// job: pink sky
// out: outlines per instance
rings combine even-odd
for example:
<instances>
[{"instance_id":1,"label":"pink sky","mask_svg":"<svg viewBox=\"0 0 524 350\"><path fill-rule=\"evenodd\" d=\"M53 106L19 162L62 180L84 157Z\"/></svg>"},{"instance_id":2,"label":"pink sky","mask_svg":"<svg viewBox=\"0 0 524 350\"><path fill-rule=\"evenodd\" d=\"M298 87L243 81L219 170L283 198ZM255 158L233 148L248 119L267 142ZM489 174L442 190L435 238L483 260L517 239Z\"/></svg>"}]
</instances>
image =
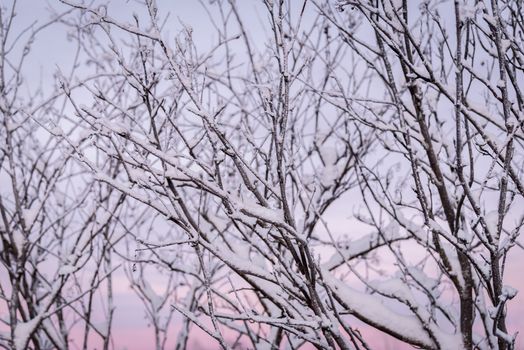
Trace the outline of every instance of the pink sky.
<instances>
[{"instance_id":1,"label":"pink sky","mask_svg":"<svg viewBox=\"0 0 524 350\"><path fill-rule=\"evenodd\" d=\"M119 288L120 290L115 296L117 307L115 318L115 326L113 332L117 345L116 349L139 350L150 349L153 343L153 333L151 328L147 328L143 317L144 313L138 299L130 289ZM381 332L373 329L360 322L356 321L351 324L360 331L373 350L389 350L412 349L412 347L404 344ZM508 261L506 273L507 284L522 291L524 287L524 280L522 273L524 255L523 251L514 251L512 258ZM508 328L513 333L520 330L524 330L524 293L520 292L509 304L510 309L508 323ZM191 335L190 349L218 349L218 343L202 331L196 331ZM177 328L177 320L175 317L169 344L173 344ZM517 339L517 350L524 349L524 341L520 335Z\"/></svg>"}]
</instances>

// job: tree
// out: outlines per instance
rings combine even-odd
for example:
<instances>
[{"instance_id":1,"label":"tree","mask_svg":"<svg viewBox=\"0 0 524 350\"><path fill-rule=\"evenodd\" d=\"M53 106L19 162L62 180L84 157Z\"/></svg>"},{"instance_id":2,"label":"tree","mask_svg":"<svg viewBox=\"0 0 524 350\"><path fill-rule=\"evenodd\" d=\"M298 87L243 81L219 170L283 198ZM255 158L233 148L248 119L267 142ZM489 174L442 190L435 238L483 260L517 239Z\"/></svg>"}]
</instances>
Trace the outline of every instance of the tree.
<instances>
[{"instance_id":1,"label":"tree","mask_svg":"<svg viewBox=\"0 0 524 350\"><path fill-rule=\"evenodd\" d=\"M372 45L354 32L345 28L343 18L327 7L320 9L340 32L342 38L373 70L385 93L385 104L368 100L364 107L370 111L362 121L382 131L381 143L386 150L401 155L409 174L401 180L412 188L412 197L396 192L387 177L382 179L374 169L361 168L363 189L383 211L406 229L417 243L429 250L432 260L438 264L442 277L450 282L459 304L450 321L460 333L465 347L514 348L516 341L506 326L507 302L515 296L516 290L504 284L505 263L510 249L517 245L524 218L521 211L524 188L522 184L522 97L523 59L521 2L515 1L460 1L440 3L425 1L417 8L408 7L408 2L384 0L370 3L346 1L339 3L339 10L349 10L351 18L358 18L376 37ZM404 278L413 280L436 308L441 299L432 295L415 275L405 272ZM408 212L420 221L417 226L405 221L402 215ZM402 270L410 271L401 255L397 260ZM333 101L337 103L347 95L340 91ZM473 333L476 323L484 330L478 334ZM440 17L442 13L453 13L449 18ZM376 217L376 211L369 210L370 217ZM430 314L439 314L433 307Z\"/></svg>"},{"instance_id":2,"label":"tree","mask_svg":"<svg viewBox=\"0 0 524 350\"><path fill-rule=\"evenodd\" d=\"M523 223L522 144L523 18L521 1L424 1L419 3L393 0L349 1L262 1L257 4L267 35L263 43L249 29L250 13L235 0L202 3L215 31L208 44L194 40L196 30L185 23L177 36L170 34L172 20L154 0L147 0L129 22L115 18L109 5L93 6L62 0L73 12L61 20L74 31L89 78L59 80L70 109L63 113L71 123L88 131L89 137L74 143L75 133L55 135L71 149L78 163L97 180L96 185L129 200L117 217L126 234L126 249L113 248L132 262L128 275L145 306L155 334L156 349L164 348L174 309L185 319L178 333L177 349L185 348L193 327L199 327L226 349L245 344L254 348L297 348L306 343L318 348L367 349L371 347L358 329L359 321L404 343L427 349L515 349L515 331L508 324L508 310L517 291L508 284L504 272L510 251L522 246L519 237ZM153 289L146 273L154 268L167 277L162 294ZM331 210L342 212L351 227L337 228L329 219Z\"/></svg>"},{"instance_id":3,"label":"tree","mask_svg":"<svg viewBox=\"0 0 524 350\"><path fill-rule=\"evenodd\" d=\"M197 294L198 310L191 310L192 302L172 306L228 349L232 330L241 341L249 341L255 347L275 347L287 339L292 345L307 341L322 347L341 346L348 349L361 338L343 320L323 274L332 274L321 267L314 251L322 246L336 246L334 239L315 236L315 227L321 225L321 215L338 199L356 184L355 162L371 149L371 136L345 117L345 113L326 107L320 92L339 57L315 57L324 43L323 32L316 33L317 25L326 21L317 16L305 31L319 35L319 42L311 44L298 30L305 10L291 23L283 16L284 4L265 4L276 42L267 52L255 52L236 4L216 4L224 19L223 29L218 28L219 42L210 53L201 54L191 39L192 29L188 27L175 40L176 50L162 38L158 9L151 2L147 4L148 20L135 16L133 24L121 23L110 17L106 8L92 8L70 3L85 15L78 27L94 22L98 30L86 31L84 42L96 42L94 56L108 58L98 62L97 70L116 73L85 86L93 95L92 106L79 105L73 95L70 100L76 114L96 131L96 148L123 163L124 170L118 178L107 178L103 166L82 158L97 178L160 213L175 230L161 241L141 240L150 249L189 245L200 268L190 270L159 256L157 262L176 272L195 275L206 292ZM248 52L248 67L237 68L232 53L234 40L241 41ZM384 243L375 233L369 250ZM240 34L228 34L231 25L236 26ZM342 325L354 340L340 334ZM119 44L126 40L126 49Z\"/></svg>"},{"instance_id":4,"label":"tree","mask_svg":"<svg viewBox=\"0 0 524 350\"><path fill-rule=\"evenodd\" d=\"M0 308L7 313L1 320L3 330L6 325L10 332L0 334L0 347L7 349L68 349L71 341L86 350L92 342L90 334L97 334L105 350L109 347L113 308L111 297L112 288L111 275L114 268L109 252L118 238L113 235L113 216L119 212L124 196L112 188L95 181L73 161L76 147L87 137L78 132L79 126L63 119L67 112L63 93L57 85L53 90L47 85L27 85L27 62L32 54L33 45L42 31L55 25L71 11L54 15L50 20L39 25L34 23L18 31L16 1L10 7L0 6L0 109L1 113L0 144L0 281ZM106 322L102 326L94 313L106 311ZM95 301L95 297L102 297L107 303L101 306ZM114 163L107 166L116 172L119 167ZM72 339L71 332L75 329L76 339ZM70 72L69 79L74 76L74 69Z\"/></svg>"}]
</instances>

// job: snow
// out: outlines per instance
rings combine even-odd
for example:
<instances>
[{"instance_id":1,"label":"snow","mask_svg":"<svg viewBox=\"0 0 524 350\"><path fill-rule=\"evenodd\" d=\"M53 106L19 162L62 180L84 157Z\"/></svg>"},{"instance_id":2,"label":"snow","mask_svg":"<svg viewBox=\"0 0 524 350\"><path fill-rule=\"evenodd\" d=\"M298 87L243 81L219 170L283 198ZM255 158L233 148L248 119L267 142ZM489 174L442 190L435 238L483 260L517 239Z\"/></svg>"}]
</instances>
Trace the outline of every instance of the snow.
<instances>
[{"instance_id":1,"label":"snow","mask_svg":"<svg viewBox=\"0 0 524 350\"><path fill-rule=\"evenodd\" d=\"M144 294L149 301L150 301L152 306L155 311L159 311L161 308L163 303L163 299L153 290L151 286L146 280L147 279L143 279L141 282L141 288Z\"/></svg>"},{"instance_id":2,"label":"snow","mask_svg":"<svg viewBox=\"0 0 524 350\"><path fill-rule=\"evenodd\" d=\"M76 268L75 266L67 264L66 264L62 266L61 266L58 271L58 275L68 275L73 273L74 271L75 273Z\"/></svg>"},{"instance_id":3,"label":"snow","mask_svg":"<svg viewBox=\"0 0 524 350\"><path fill-rule=\"evenodd\" d=\"M386 13L393 16L399 11L402 10L402 6L403 4L402 0L385 0L383 4L384 4L384 9L385 13Z\"/></svg>"},{"instance_id":4,"label":"snow","mask_svg":"<svg viewBox=\"0 0 524 350\"><path fill-rule=\"evenodd\" d=\"M225 231L227 229L229 222L229 220L223 218L217 215L212 214L208 214L207 220L211 222L214 228L221 232Z\"/></svg>"},{"instance_id":5,"label":"snow","mask_svg":"<svg viewBox=\"0 0 524 350\"><path fill-rule=\"evenodd\" d=\"M429 219L428 223L431 230L441 234L448 234L448 231L442 227L439 223L432 219Z\"/></svg>"},{"instance_id":6,"label":"snow","mask_svg":"<svg viewBox=\"0 0 524 350\"><path fill-rule=\"evenodd\" d=\"M235 244L234 249L239 256L247 260L249 260L250 252L250 245L242 242L237 242L239 243Z\"/></svg>"},{"instance_id":7,"label":"snow","mask_svg":"<svg viewBox=\"0 0 524 350\"><path fill-rule=\"evenodd\" d=\"M369 283L370 286L378 291L382 294L389 295L394 297L402 301L407 302L411 304L416 304L416 301L409 287L399 278L393 278L388 280L382 281L373 281Z\"/></svg>"},{"instance_id":8,"label":"snow","mask_svg":"<svg viewBox=\"0 0 524 350\"><path fill-rule=\"evenodd\" d=\"M438 287L439 282L435 279L428 277L425 272L417 267L412 266L407 268L409 275L418 283L426 289L428 290L432 290Z\"/></svg>"},{"instance_id":9,"label":"snow","mask_svg":"<svg viewBox=\"0 0 524 350\"><path fill-rule=\"evenodd\" d=\"M518 293L518 290L510 286L506 285L505 285L502 290L502 295L506 297L507 299L511 299L515 297Z\"/></svg>"},{"instance_id":10,"label":"snow","mask_svg":"<svg viewBox=\"0 0 524 350\"><path fill-rule=\"evenodd\" d=\"M78 136L77 143L79 143L84 140L91 136L93 133L93 131L89 129L82 129L82 130L78 132Z\"/></svg>"},{"instance_id":11,"label":"snow","mask_svg":"<svg viewBox=\"0 0 524 350\"><path fill-rule=\"evenodd\" d=\"M255 250L252 254L251 260L255 265L264 269L267 268L266 260L262 254Z\"/></svg>"},{"instance_id":12,"label":"snow","mask_svg":"<svg viewBox=\"0 0 524 350\"><path fill-rule=\"evenodd\" d=\"M19 323L15 326L14 335L14 344L16 350L25 350L30 337L37 327L42 317L38 315L38 317L32 319L27 322L23 322Z\"/></svg>"},{"instance_id":13,"label":"snow","mask_svg":"<svg viewBox=\"0 0 524 350\"><path fill-rule=\"evenodd\" d=\"M130 133L130 132L129 128L125 125L121 123L117 122L113 122L109 123L106 122L104 125L110 129L115 133L121 135L126 135Z\"/></svg>"},{"instance_id":14,"label":"snow","mask_svg":"<svg viewBox=\"0 0 524 350\"><path fill-rule=\"evenodd\" d=\"M503 39L501 42L501 46L502 52L506 52L511 45L511 41L506 39Z\"/></svg>"},{"instance_id":15,"label":"snow","mask_svg":"<svg viewBox=\"0 0 524 350\"><path fill-rule=\"evenodd\" d=\"M147 182L148 182L149 178L148 176L143 170L135 168L129 168L128 171L130 178L130 180L137 182L142 182L140 181Z\"/></svg>"},{"instance_id":16,"label":"snow","mask_svg":"<svg viewBox=\"0 0 524 350\"><path fill-rule=\"evenodd\" d=\"M412 65L411 68L415 73L418 76L425 79L429 79L430 78L425 67L420 67Z\"/></svg>"},{"instance_id":17,"label":"snow","mask_svg":"<svg viewBox=\"0 0 524 350\"><path fill-rule=\"evenodd\" d=\"M496 18L493 17L493 16L486 14L484 14L483 18L485 19L487 23L493 26L496 26L497 23Z\"/></svg>"},{"instance_id":18,"label":"snow","mask_svg":"<svg viewBox=\"0 0 524 350\"><path fill-rule=\"evenodd\" d=\"M339 266L345 262L364 254L371 250L376 248L383 243L385 238L389 241L399 237L399 226L395 221L391 221L385 228L382 233L374 232L356 240L339 244L337 251L323 266L326 269L331 270Z\"/></svg>"},{"instance_id":19,"label":"snow","mask_svg":"<svg viewBox=\"0 0 524 350\"><path fill-rule=\"evenodd\" d=\"M407 230L416 235L420 238L423 238L425 235L425 231L423 227L415 222L414 220L406 218L400 210L397 214L397 219L400 225L406 229Z\"/></svg>"},{"instance_id":20,"label":"snow","mask_svg":"<svg viewBox=\"0 0 524 350\"><path fill-rule=\"evenodd\" d=\"M334 277L329 271L323 269L323 279L326 284L333 292L354 315L360 319L380 329L403 336L411 342L420 344L427 348L440 348L450 350L458 350L463 349L461 336L458 334L452 334L446 333L440 329L433 323L427 325L433 333L438 343L436 345L428 335L420 321L415 315L411 316L401 315L395 312L382 303L381 297L369 295L365 293L357 291L349 287L343 282Z\"/></svg>"},{"instance_id":21,"label":"snow","mask_svg":"<svg viewBox=\"0 0 524 350\"><path fill-rule=\"evenodd\" d=\"M253 202L245 201L239 201L238 206L242 212L246 212L246 214L259 218L267 222L277 223L281 223L284 221L283 217L283 213L279 210L271 209L258 204Z\"/></svg>"},{"instance_id":22,"label":"snow","mask_svg":"<svg viewBox=\"0 0 524 350\"><path fill-rule=\"evenodd\" d=\"M474 237L469 230L466 231L462 229L459 229L457 233L457 238L463 241L470 242Z\"/></svg>"},{"instance_id":23,"label":"snow","mask_svg":"<svg viewBox=\"0 0 524 350\"><path fill-rule=\"evenodd\" d=\"M463 20L470 19L474 19L477 11L479 9L474 5L469 5L465 3L460 3L459 12L460 12L460 16Z\"/></svg>"}]
</instances>

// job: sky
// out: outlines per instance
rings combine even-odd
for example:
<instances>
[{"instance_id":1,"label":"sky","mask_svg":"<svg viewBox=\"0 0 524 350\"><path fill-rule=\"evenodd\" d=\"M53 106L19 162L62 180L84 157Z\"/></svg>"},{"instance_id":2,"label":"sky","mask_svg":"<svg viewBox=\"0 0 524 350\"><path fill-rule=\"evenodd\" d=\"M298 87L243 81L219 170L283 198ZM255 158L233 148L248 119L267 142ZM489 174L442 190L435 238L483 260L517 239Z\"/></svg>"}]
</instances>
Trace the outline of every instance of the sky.
<instances>
[{"instance_id":1,"label":"sky","mask_svg":"<svg viewBox=\"0 0 524 350\"><path fill-rule=\"evenodd\" d=\"M138 350L151 348L152 332L144 317L144 312L139 300L131 288L122 268L115 274L115 297L116 309L113 332L117 349ZM67 40L67 34L63 27L55 26L47 29L40 34L33 47L33 51L27 69L28 89L35 90L41 84L45 86L52 78L57 69L68 72L75 55L75 44ZM205 12L198 1L187 0L183 1L159 1L161 11L171 12L169 25L173 24L172 32L176 33L181 27L181 23L192 25L195 41L202 45L209 45L216 40L213 28ZM51 1L19 0L17 5L18 11L17 26L15 30L22 28L35 21L41 23L48 18L48 3L58 10L64 9L63 5L57 5ZM262 23L266 19L259 6L255 6L252 1L239 1L243 14L253 20L249 22L251 34L259 45L263 45L265 34ZM507 279L509 284L518 289L524 290L524 278L522 278L522 265L524 254L519 250L513 254L507 264ZM355 223L349 219L346 207L335 206L326 213L326 220L334 231L342 233ZM512 302L509 320L510 329L524 329L524 295L520 292ZM393 339L371 330L360 323L363 333L370 335L369 340L374 349L401 349ZM133 11L139 11L134 1L115 0L111 2L108 12L118 18L129 20ZM202 332L198 332L194 335L192 348L209 349L212 343L214 347L218 345ZM154 290L161 291L163 284L161 276L151 276L151 283ZM173 322L173 331L177 330L177 315ZM519 339L518 348L524 349L524 342ZM357 231L362 228L354 227Z\"/></svg>"}]
</instances>

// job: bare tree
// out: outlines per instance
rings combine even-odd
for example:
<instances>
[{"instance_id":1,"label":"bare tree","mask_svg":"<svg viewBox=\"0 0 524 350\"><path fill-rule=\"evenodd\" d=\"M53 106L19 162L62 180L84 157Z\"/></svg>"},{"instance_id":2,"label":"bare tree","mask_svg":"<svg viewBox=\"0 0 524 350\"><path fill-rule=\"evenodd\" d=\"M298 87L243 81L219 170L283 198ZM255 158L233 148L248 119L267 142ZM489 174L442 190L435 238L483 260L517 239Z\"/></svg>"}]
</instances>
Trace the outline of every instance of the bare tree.
<instances>
[{"instance_id":1,"label":"bare tree","mask_svg":"<svg viewBox=\"0 0 524 350\"><path fill-rule=\"evenodd\" d=\"M458 299L458 307L443 308L439 305L447 299L432 291L417 275L410 272L411 267L401 250L392 248L405 286L422 291L428 305L422 314L419 310L420 302L403 301L421 321L428 334L439 348L447 348L439 341L433 326L445 323L439 318L444 318L462 338L464 348L510 349L515 347L515 337L506 325L507 303L517 292L504 284L504 270L508 252L517 245L524 218L522 211L524 188L522 182L523 96L521 90L523 80L522 5L520 1L466 1L442 2L424 1L417 7L406 1L383 0L366 2L341 0L338 5L339 12L325 4L317 3L317 7L330 21L340 36L374 73L375 85L382 86L380 99L362 96L361 105L350 110L342 106L351 96L340 88L329 100L378 132L383 149L397 158L401 167L396 171L406 175L392 177L384 167L371 167L364 162L359 164L359 183L370 204L366 220L379 229L383 216L394 220L410 233L412 240L431 254L420 260L419 266L437 265L439 276L436 281L449 283L451 293ZM363 29L347 28L348 18ZM410 194L402 190L394 182L411 189ZM482 331L474 332L476 324ZM372 34L375 40L366 40Z\"/></svg>"},{"instance_id":2,"label":"bare tree","mask_svg":"<svg viewBox=\"0 0 524 350\"><path fill-rule=\"evenodd\" d=\"M215 31L209 44L194 41L194 29L186 24L175 38L167 30L172 21L153 0L145 0L143 13L134 15L129 22L115 19L108 6L95 6L64 0L75 12L62 21L74 29L82 52L96 77L82 80L76 95L74 80L61 78L62 92L67 96L71 119L89 130L90 138L73 145L72 153L100 184L132 200L136 208L117 217L137 244L136 253L129 255L137 270L128 272L134 288L142 298L155 333L156 348L163 348L172 314L168 303L185 318L177 348L185 348L191 323L205 331L225 349L243 343L255 348L297 348L307 342L318 348L365 349L370 347L355 327L355 318L407 344L428 349L514 349L516 336L507 324L507 311L516 290L505 284L504 271L508 252L516 246L523 222L522 145L522 6L520 1L424 1L416 5L405 0L337 1L261 1L258 5L268 36L263 43L253 38L245 10L234 0L202 4ZM326 218L330 208L345 208L353 228L336 229ZM155 266L169 277L161 295L151 287L145 272ZM72 144L73 135L61 135L60 139Z\"/></svg>"},{"instance_id":3,"label":"bare tree","mask_svg":"<svg viewBox=\"0 0 524 350\"><path fill-rule=\"evenodd\" d=\"M1 321L10 331L0 334L0 347L7 349L70 349L70 341L86 350L89 346L88 338L90 333L98 334L104 349L108 349L113 312L111 274L115 267L109 254L115 239L112 230L114 217L118 212L125 196L112 188L95 181L72 160L78 154L75 150L86 138L74 121L64 119L66 108L64 94L58 86L27 84L27 62L32 53L33 45L42 31L56 24L71 11L54 15L48 22L32 24L17 31L17 5L14 1L11 7L0 5L0 183L0 307L8 313ZM106 313L107 322L102 327L94 315L94 310ZM107 304L97 307L94 297L103 297ZM71 332L75 327L78 339L72 339ZM116 172L119 167L114 163L108 166ZM72 71L67 80L74 75Z\"/></svg>"}]
</instances>

